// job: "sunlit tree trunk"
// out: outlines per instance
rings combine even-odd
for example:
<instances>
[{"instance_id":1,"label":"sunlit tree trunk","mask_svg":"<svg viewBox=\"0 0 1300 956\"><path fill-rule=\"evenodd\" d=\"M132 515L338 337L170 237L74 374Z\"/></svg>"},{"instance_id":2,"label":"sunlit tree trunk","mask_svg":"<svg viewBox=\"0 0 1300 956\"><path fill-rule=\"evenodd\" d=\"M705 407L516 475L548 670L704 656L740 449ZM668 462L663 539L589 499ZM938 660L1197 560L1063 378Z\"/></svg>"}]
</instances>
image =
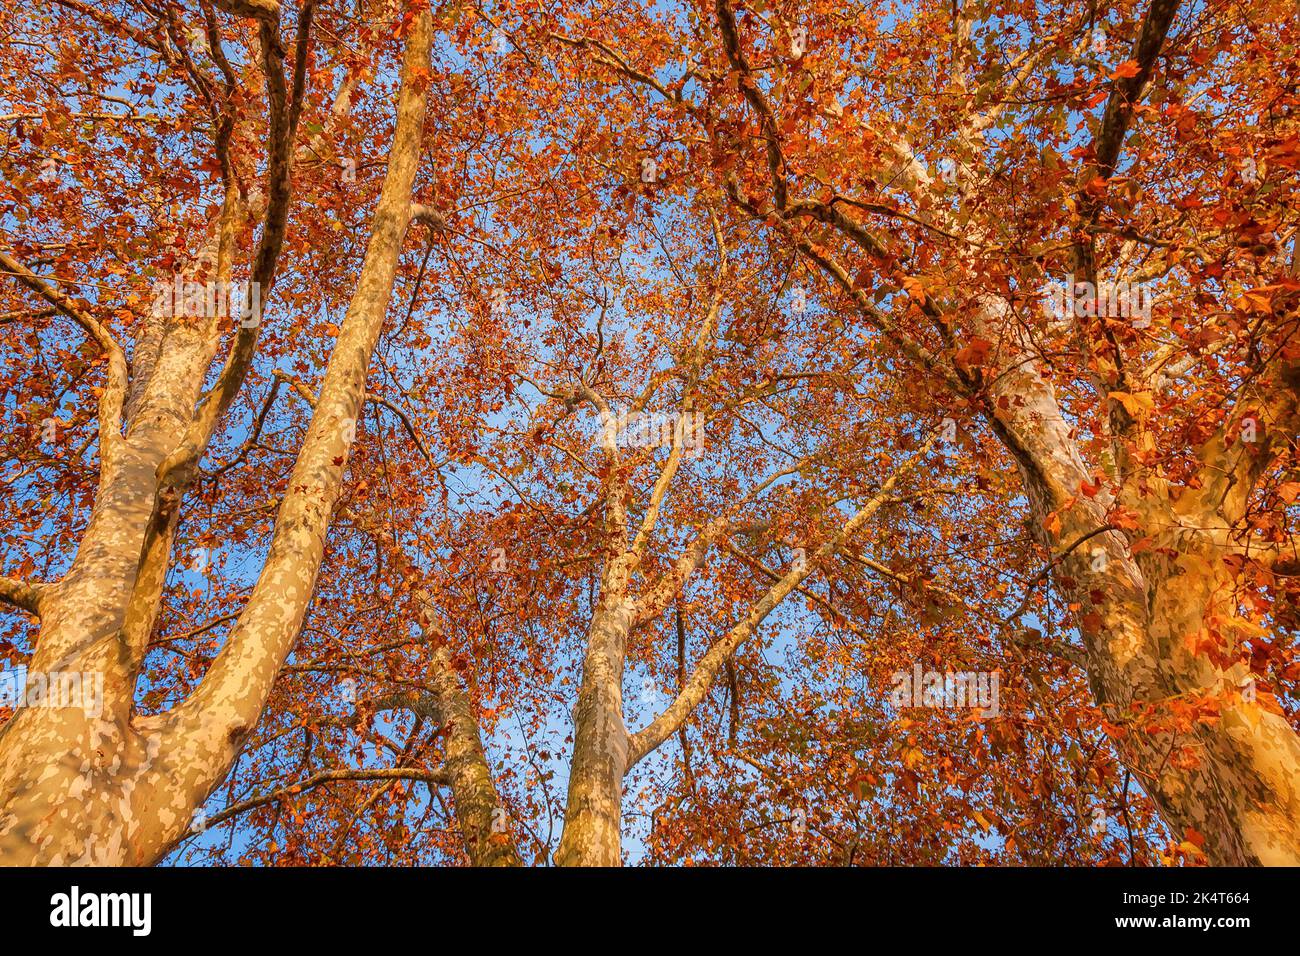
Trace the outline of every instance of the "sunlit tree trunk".
<instances>
[{"instance_id":1,"label":"sunlit tree trunk","mask_svg":"<svg viewBox=\"0 0 1300 956\"><path fill-rule=\"evenodd\" d=\"M614 558L602 584L602 595L589 630L581 685L575 712L575 738L563 834L555 860L561 866L616 866L620 864L622 783L628 764L629 737L623 719L622 679L626 642L635 611L626 596L630 555L620 554Z\"/></svg>"},{"instance_id":2,"label":"sunlit tree trunk","mask_svg":"<svg viewBox=\"0 0 1300 956\"><path fill-rule=\"evenodd\" d=\"M1181 841L1192 829L1205 838L1205 855L1216 865L1300 865L1300 741L1284 717L1261 706L1243 663L1224 671L1196 649L1205 637L1234 657L1249 624L1237 616L1232 574L1225 558L1240 550L1229 531L1240 524L1254 479L1297 432L1296 367L1286 365L1274 371L1271 396L1255 411L1246 408L1200 450L1205 481L1202 488L1176 490L1154 478L1124 482L1117 502L1104 492L1092 498L1079 490L1094 481L1094 472L1086 467L1049 384L1039 375L1033 357L1018 353L991 385L997 430L1016 459L1031 504L1034 531L1040 542L1061 559L1056 578L1079 611L1076 618L1087 650L1088 675L1097 703L1121 731L1119 750ZM1218 718L1207 723L1191 718L1184 733L1150 732L1175 716L1170 706L1197 695L1226 695ZM1227 442L1226 434L1251 413L1262 423L1258 442ZM1107 508L1117 504L1136 516L1137 528L1108 530Z\"/></svg>"},{"instance_id":3,"label":"sunlit tree trunk","mask_svg":"<svg viewBox=\"0 0 1300 956\"><path fill-rule=\"evenodd\" d=\"M120 423L128 385L125 357L109 343L109 378L100 407L102 476L92 518L69 573L59 582L41 587L25 603L41 620L30 672L80 672L104 675L103 709L98 715L81 708L23 707L0 732L0 860L7 864L148 864L156 861L189 830L194 812L221 781L261 715L278 672L297 637L313 589L363 395L368 364L382 325L404 237L411 222L411 193L419 158L427 92L432 23L427 11L415 15L403 60L395 136L363 266L325 376L319 400L281 505L268 555L251 597L209 671L191 697L170 712L146 718L134 715L135 682L161 580L142 580L141 562L154 563L146 576L164 573L168 535L156 538L175 466L191 466L231 396L210 396L207 405L195 403L218 341L209 328L173 323L166 328L125 434ZM267 31L280 12L272 0L229 4L232 11L257 18ZM46 297L68 311L76 308L51 292ZM288 201L274 188L268 204ZM132 606L142 587L152 598Z\"/></svg>"}]
</instances>

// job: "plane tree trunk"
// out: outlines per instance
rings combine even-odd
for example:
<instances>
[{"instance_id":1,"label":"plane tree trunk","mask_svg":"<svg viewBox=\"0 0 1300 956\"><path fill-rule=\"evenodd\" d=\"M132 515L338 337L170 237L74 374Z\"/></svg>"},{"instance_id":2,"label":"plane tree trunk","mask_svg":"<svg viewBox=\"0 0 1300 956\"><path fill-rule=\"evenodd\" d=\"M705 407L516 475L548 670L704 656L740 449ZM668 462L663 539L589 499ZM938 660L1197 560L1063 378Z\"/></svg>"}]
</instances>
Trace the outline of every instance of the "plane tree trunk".
<instances>
[{"instance_id":1,"label":"plane tree trunk","mask_svg":"<svg viewBox=\"0 0 1300 956\"><path fill-rule=\"evenodd\" d=\"M29 273L26 284L97 335L109 356L108 382L100 406L101 479L93 513L70 570L59 582L28 589L5 588L41 620L29 673L68 672L103 675L103 708L97 714L80 707L22 707L0 733L0 860L7 864L141 865L156 862L188 831L194 814L225 776L262 713L280 667L293 647L313 590L363 398L367 369L389 303L399 254L411 220L412 190L421 150L432 28L427 10L414 16L402 63L395 135L362 269L327 368L321 393L279 511L269 552L251 596L216 659L191 697L167 713L144 717L134 714L135 683L150 627L130 627L132 620L152 622L170 547L167 513L184 487L186 468L195 464L229 395L210 395L201 403L199 391L219 340L207 324L170 319L156 347L138 352L150 364L124 433L121 418L129 386L125 356L96 322ZM275 31L280 10L273 0L230 4L231 11L258 19L263 31ZM271 215L282 215L288 199L287 180L266 199ZM264 239L253 274L269 278L275 264ZM247 365L252 336L239 336L233 363ZM236 389L243 375L233 374L218 384ZM230 206L222 230L232 228Z\"/></svg>"}]
</instances>

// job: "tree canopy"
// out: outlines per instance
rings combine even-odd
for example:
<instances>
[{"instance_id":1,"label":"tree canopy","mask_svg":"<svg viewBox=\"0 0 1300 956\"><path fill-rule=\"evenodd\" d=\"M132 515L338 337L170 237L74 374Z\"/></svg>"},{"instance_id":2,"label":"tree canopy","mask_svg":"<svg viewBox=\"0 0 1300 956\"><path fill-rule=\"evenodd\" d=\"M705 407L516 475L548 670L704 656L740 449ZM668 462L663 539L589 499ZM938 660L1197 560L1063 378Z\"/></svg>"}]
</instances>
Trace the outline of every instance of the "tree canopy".
<instances>
[{"instance_id":1,"label":"tree canopy","mask_svg":"<svg viewBox=\"0 0 1300 956\"><path fill-rule=\"evenodd\" d=\"M1300 373L1300 20L1291 1L1082 3L493 0L40 0L0 16L0 399L11 427L0 433L0 858L6 862L338 864L1300 864L1300 659L1297 648Z\"/></svg>"}]
</instances>

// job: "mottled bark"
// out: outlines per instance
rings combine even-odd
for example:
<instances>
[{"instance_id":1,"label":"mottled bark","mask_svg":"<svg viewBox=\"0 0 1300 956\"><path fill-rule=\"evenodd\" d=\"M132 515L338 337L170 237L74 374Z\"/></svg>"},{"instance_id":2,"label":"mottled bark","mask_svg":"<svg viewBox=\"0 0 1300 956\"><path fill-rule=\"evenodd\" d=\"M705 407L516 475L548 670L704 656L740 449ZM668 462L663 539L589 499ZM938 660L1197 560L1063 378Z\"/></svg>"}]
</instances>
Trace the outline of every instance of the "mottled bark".
<instances>
[{"instance_id":1,"label":"mottled bark","mask_svg":"<svg viewBox=\"0 0 1300 956\"><path fill-rule=\"evenodd\" d=\"M1180 840L1191 828L1204 836L1208 861L1218 865L1300 865L1300 741L1284 717L1264 709L1252 694L1240 692L1251 677L1242 663L1223 671L1195 647L1200 637L1211 637L1231 657L1240 644L1232 577L1223 558L1237 549L1231 532L1241 520L1254 478L1294 435L1298 418L1295 393L1287 381L1275 381L1268 411L1269 431L1258 444L1226 443L1227 425L1201 450L1206 484L1199 490L1177 488L1151 474L1122 476L1118 499L1104 491L1090 498L1080 488L1093 482L1053 393L1030 352L1004 354L1002 375L989 377L993 426L1016 459L1032 507L1034 532L1043 546L1058 553L1064 544L1108 524L1107 511L1117 504L1139 516L1137 529L1108 531L1062 559L1055 579L1069 600L1077 603L1090 683L1097 703L1125 735L1117 742L1121 755ZM1169 705L1178 699L1227 693L1219 719L1183 733L1153 732L1153 727L1170 719ZM1060 529L1048 530L1046 519L1054 513ZM1277 378L1295 377L1295 370L1278 369ZM1135 554L1131 543L1144 539L1147 545Z\"/></svg>"},{"instance_id":2,"label":"mottled bark","mask_svg":"<svg viewBox=\"0 0 1300 956\"><path fill-rule=\"evenodd\" d=\"M155 862L188 830L194 811L224 777L264 707L279 669L296 638L314 586L364 387L369 359L383 322L409 213L424 118L431 37L430 15L425 11L415 17L403 62L395 139L359 282L328 365L318 404L281 506L266 563L250 599L209 672L191 698L167 714L144 718L133 715L135 673L145 626L126 628L133 595L152 592L157 582L140 578L141 562L153 569L165 535L150 537L158 529L160 465L177 450L177 438L192 428L201 385L218 343L207 322L171 321L164 329L124 437L118 415L105 430L103 476L90 523L68 575L42 592L41 627L30 669L102 673L105 708L97 715L78 708L21 708L0 733L0 861L9 864L143 864ZM228 5L263 22L279 10L273 0ZM125 374L111 389L120 410ZM268 269L260 254L255 272Z\"/></svg>"},{"instance_id":3,"label":"mottled bark","mask_svg":"<svg viewBox=\"0 0 1300 956\"><path fill-rule=\"evenodd\" d=\"M441 775L451 790L457 824L467 856L474 866L521 866L506 811L500 800L490 769L471 700L456 671L447 647L442 645L434 651L428 677L431 694L405 694L380 702L377 709L402 707L440 725L445 736L445 750Z\"/></svg>"}]
</instances>

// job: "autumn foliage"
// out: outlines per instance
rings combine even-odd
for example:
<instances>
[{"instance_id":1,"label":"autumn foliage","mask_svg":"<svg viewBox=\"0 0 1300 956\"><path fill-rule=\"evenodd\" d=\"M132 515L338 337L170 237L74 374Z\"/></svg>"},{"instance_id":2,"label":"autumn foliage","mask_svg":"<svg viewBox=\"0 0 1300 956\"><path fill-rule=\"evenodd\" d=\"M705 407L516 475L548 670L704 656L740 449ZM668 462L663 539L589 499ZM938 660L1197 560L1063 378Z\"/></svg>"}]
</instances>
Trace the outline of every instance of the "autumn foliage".
<instances>
[{"instance_id":1,"label":"autumn foliage","mask_svg":"<svg viewBox=\"0 0 1300 956\"><path fill-rule=\"evenodd\" d=\"M1081 3L491 0L44 0L0 13L0 543L0 656L30 691L0 713L0 862L339 864L1300 864L1300 664L1297 642L1300 379L1300 20L1291 1ZM103 682L97 712L32 700L30 686L58 672Z\"/></svg>"}]
</instances>

